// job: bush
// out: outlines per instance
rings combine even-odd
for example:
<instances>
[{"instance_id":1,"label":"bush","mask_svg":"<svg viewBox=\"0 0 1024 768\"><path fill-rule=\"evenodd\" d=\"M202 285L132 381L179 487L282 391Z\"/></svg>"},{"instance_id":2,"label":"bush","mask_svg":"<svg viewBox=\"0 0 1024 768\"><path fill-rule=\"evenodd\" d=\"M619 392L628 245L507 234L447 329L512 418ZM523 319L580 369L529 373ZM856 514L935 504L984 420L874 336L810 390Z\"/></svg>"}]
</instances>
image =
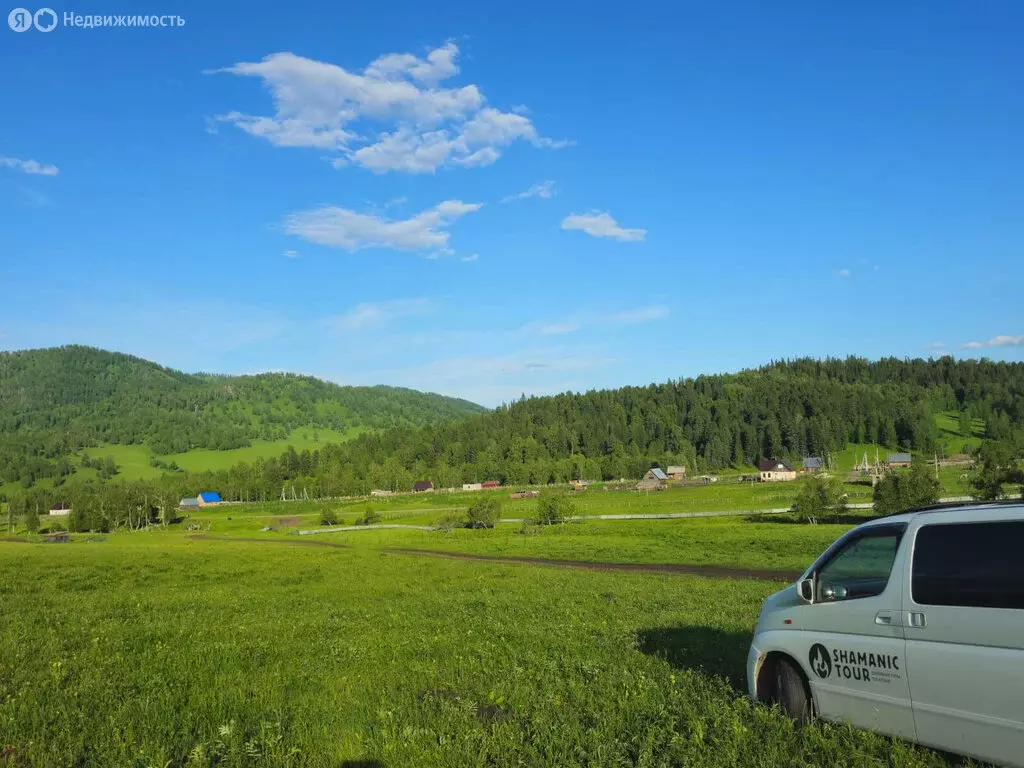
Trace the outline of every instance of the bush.
<instances>
[{"instance_id":1,"label":"bush","mask_svg":"<svg viewBox=\"0 0 1024 768\"><path fill-rule=\"evenodd\" d=\"M371 507L366 507L362 517L356 520L355 525L371 525L379 523L381 521L382 517L380 513Z\"/></svg>"},{"instance_id":2,"label":"bush","mask_svg":"<svg viewBox=\"0 0 1024 768\"><path fill-rule=\"evenodd\" d=\"M535 535L541 532L540 526L536 521L524 520L522 523L518 533L522 535Z\"/></svg>"},{"instance_id":3,"label":"bush","mask_svg":"<svg viewBox=\"0 0 1024 768\"><path fill-rule=\"evenodd\" d=\"M575 513L575 506L567 496L551 494L546 494L541 496L538 502L538 510L537 523L541 525L549 525L563 523Z\"/></svg>"},{"instance_id":4,"label":"bush","mask_svg":"<svg viewBox=\"0 0 1024 768\"><path fill-rule=\"evenodd\" d=\"M327 509L321 514L320 525L333 526L338 524L338 518L334 509Z\"/></svg>"},{"instance_id":5,"label":"bush","mask_svg":"<svg viewBox=\"0 0 1024 768\"><path fill-rule=\"evenodd\" d=\"M923 460L915 458L909 471L892 471L876 483L873 493L874 510L877 516L886 516L905 512L911 509L936 503L939 497L940 485Z\"/></svg>"},{"instance_id":6,"label":"bush","mask_svg":"<svg viewBox=\"0 0 1024 768\"><path fill-rule=\"evenodd\" d=\"M446 533L456 528L463 527L464 524L462 520L456 515L449 513L439 518L434 524L435 529Z\"/></svg>"},{"instance_id":7,"label":"bush","mask_svg":"<svg viewBox=\"0 0 1024 768\"><path fill-rule=\"evenodd\" d=\"M501 506L497 499L490 497L481 497L474 502L468 509L466 514L469 528L493 528L500 517Z\"/></svg>"},{"instance_id":8,"label":"bush","mask_svg":"<svg viewBox=\"0 0 1024 768\"><path fill-rule=\"evenodd\" d=\"M831 519L846 512L846 496L839 481L829 478L814 476L804 481L791 509L794 516L799 522L814 523Z\"/></svg>"}]
</instances>

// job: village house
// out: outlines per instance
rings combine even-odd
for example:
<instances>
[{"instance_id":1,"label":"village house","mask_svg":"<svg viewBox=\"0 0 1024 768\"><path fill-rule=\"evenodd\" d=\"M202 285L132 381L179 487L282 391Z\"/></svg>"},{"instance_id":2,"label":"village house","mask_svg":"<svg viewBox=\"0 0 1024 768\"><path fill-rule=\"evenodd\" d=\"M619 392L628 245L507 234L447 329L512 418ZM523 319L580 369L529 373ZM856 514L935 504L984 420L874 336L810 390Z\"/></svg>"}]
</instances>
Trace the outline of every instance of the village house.
<instances>
[{"instance_id":1,"label":"village house","mask_svg":"<svg viewBox=\"0 0 1024 768\"><path fill-rule=\"evenodd\" d=\"M71 509L69 505L63 503L59 503L52 506L49 511L49 516L66 516L70 515Z\"/></svg>"},{"instance_id":2,"label":"village house","mask_svg":"<svg viewBox=\"0 0 1024 768\"><path fill-rule=\"evenodd\" d=\"M203 507L216 505L222 502L220 495L216 492L203 492L197 495L197 500L198 506Z\"/></svg>"},{"instance_id":3,"label":"village house","mask_svg":"<svg viewBox=\"0 0 1024 768\"><path fill-rule=\"evenodd\" d=\"M496 480L487 480L482 483L482 488L486 490L499 488L501 485L500 481Z\"/></svg>"},{"instance_id":4,"label":"village house","mask_svg":"<svg viewBox=\"0 0 1024 768\"><path fill-rule=\"evenodd\" d=\"M640 491L661 490L665 488L669 478L661 468L652 468L647 472L636 486L636 490Z\"/></svg>"},{"instance_id":5,"label":"village house","mask_svg":"<svg viewBox=\"0 0 1024 768\"><path fill-rule=\"evenodd\" d=\"M179 509L189 511L198 509L200 506L198 499L194 497L187 498L182 498L179 503Z\"/></svg>"},{"instance_id":6,"label":"village house","mask_svg":"<svg viewBox=\"0 0 1024 768\"><path fill-rule=\"evenodd\" d=\"M413 487L413 492L432 492L434 489L432 482L427 480L416 481Z\"/></svg>"},{"instance_id":7,"label":"village house","mask_svg":"<svg viewBox=\"0 0 1024 768\"><path fill-rule=\"evenodd\" d=\"M686 480L686 466L681 466L672 465L667 467L666 474L670 482L682 482Z\"/></svg>"},{"instance_id":8,"label":"village house","mask_svg":"<svg viewBox=\"0 0 1024 768\"><path fill-rule=\"evenodd\" d=\"M509 498L516 499L535 498L539 496L539 492L535 490L529 490L521 489L523 490L518 490L509 494Z\"/></svg>"},{"instance_id":9,"label":"village house","mask_svg":"<svg viewBox=\"0 0 1024 768\"><path fill-rule=\"evenodd\" d=\"M889 453L887 457L887 466L890 468L903 468L911 466L912 457L910 453L906 452L899 452L897 453Z\"/></svg>"},{"instance_id":10,"label":"village house","mask_svg":"<svg viewBox=\"0 0 1024 768\"><path fill-rule=\"evenodd\" d=\"M823 468L823 460L819 457L803 457L801 464L801 471L805 474L815 474L821 472Z\"/></svg>"},{"instance_id":11,"label":"village house","mask_svg":"<svg viewBox=\"0 0 1024 768\"><path fill-rule=\"evenodd\" d=\"M762 482L779 482L792 481L796 480L797 472L785 461L764 459L759 463L760 478Z\"/></svg>"},{"instance_id":12,"label":"village house","mask_svg":"<svg viewBox=\"0 0 1024 768\"><path fill-rule=\"evenodd\" d=\"M463 491L477 491L482 490L482 483L465 483L461 486Z\"/></svg>"}]
</instances>

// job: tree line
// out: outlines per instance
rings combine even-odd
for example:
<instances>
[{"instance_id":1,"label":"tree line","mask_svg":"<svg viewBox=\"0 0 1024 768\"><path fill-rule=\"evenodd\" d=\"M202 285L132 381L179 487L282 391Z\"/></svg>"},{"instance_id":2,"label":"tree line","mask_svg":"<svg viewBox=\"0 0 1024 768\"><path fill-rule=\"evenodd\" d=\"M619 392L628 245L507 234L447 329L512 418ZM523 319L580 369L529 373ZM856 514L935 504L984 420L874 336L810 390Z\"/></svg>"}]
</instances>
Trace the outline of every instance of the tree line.
<instances>
[{"instance_id":1,"label":"tree line","mask_svg":"<svg viewBox=\"0 0 1024 768\"><path fill-rule=\"evenodd\" d=\"M124 487L151 510L167 507L164 501L215 489L227 500L250 501L273 500L284 492L321 498L365 494L375 488L407 492L416 480L429 479L439 488L492 479L507 485L564 483L571 479L605 480L640 477L649 467L683 463L692 475L732 466L749 466L763 458L796 460L805 455L824 455L856 442L928 453L937 450L936 412L966 412L969 418L983 421L989 437L1009 431L1010 441L998 441L1016 458L1022 451L1020 426L1024 423L1024 364L969 360L957 361L947 357L936 360L785 360L737 374L702 376L646 386L521 399L490 412L450 421L364 434L350 441L299 452L289 448L280 456L239 464L225 471L197 473L167 472L160 480L140 484L106 483ZM104 496L104 484L71 480L56 490L37 493L54 499ZM104 502L100 517L114 515L115 501Z\"/></svg>"}]
</instances>

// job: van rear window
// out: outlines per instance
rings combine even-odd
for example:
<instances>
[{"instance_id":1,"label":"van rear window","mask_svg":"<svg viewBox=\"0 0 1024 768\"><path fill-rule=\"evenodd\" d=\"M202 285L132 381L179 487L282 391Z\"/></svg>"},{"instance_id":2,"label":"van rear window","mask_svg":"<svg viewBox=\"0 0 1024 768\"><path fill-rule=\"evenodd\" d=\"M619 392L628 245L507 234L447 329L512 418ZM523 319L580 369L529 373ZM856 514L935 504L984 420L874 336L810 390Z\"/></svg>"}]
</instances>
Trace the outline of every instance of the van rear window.
<instances>
[{"instance_id":1,"label":"van rear window","mask_svg":"<svg viewBox=\"0 0 1024 768\"><path fill-rule=\"evenodd\" d=\"M1024 609L1024 521L990 522L924 525L917 533L914 549L911 586L912 599L918 604L997 608Z\"/></svg>"}]
</instances>

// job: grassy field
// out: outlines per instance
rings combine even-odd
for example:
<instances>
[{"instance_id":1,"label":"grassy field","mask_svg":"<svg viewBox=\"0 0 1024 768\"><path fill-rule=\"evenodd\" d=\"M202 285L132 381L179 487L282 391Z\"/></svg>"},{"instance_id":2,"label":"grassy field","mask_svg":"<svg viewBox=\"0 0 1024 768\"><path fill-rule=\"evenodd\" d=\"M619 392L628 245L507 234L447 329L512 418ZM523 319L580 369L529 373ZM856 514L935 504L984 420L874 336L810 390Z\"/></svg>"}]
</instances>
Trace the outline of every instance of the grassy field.
<instances>
[{"instance_id":1,"label":"grassy field","mask_svg":"<svg viewBox=\"0 0 1024 768\"><path fill-rule=\"evenodd\" d=\"M180 531L84 536L67 545L0 543L0 765L179 766L652 766L948 766L928 750L826 723L797 729L775 711L749 703L743 695L744 655L761 600L780 585L769 582L708 580L700 577L598 572L438 559L383 553L378 546L405 542L373 532L350 536L351 549L289 545L281 534L266 542L188 541ZM761 561L769 552L777 563L794 564L812 559L836 531L779 524L687 520L573 526L537 539L549 547L620 548L640 557L697 558L704 548L731 562ZM511 532L471 540L479 548L510 546ZM469 536L445 539L466 547ZM665 551L648 550L659 539Z\"/></svg>"}]
</instances>

